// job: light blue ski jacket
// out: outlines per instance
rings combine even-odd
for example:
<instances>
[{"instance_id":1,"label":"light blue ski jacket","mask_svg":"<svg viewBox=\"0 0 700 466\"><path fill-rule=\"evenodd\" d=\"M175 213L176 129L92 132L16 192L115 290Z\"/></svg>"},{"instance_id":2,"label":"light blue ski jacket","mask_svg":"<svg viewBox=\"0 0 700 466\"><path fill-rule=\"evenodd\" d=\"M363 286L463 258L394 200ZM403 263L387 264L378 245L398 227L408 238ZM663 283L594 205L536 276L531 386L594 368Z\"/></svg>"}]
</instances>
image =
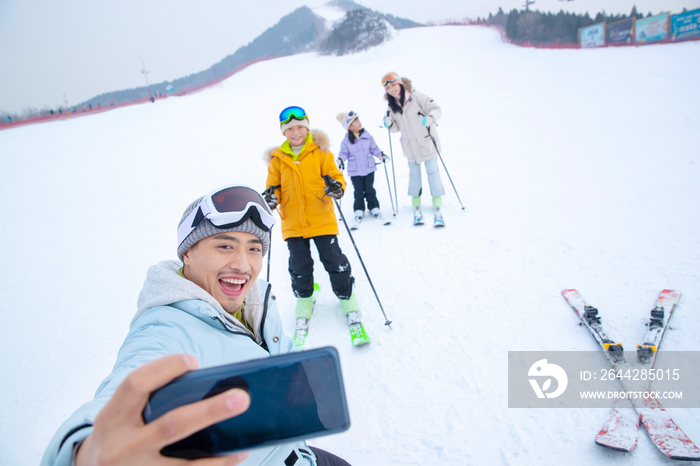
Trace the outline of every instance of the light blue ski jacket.
<instances>
[{"instance_id":1,"label":"light blue ski jacket","mask_svg":"<svg viewBox=\"0 0 700 466\"><path fill-rule=\"evenodd\" d=\"M68 466L74 464L74 446L90 434L95 417L111 397L117 387L132 370L148 362L170 354L184 353L196 356L202 368L267 357L297 350L292 340L283 333L283 328L269 284L258 279L258 287L252 287L246 298L244 317L255 332L250 332L237 320L228 314L214 298L201 288L177 273L182 264L175 261L164 261L149 268L144 285L138 299L138 310L132 321L130 330L119 352L113 371L100 385L93 400L80 407L59 429L51 441L42 459L41 466ZM285 464L297 466L316 466L316 458L304 441L252 450L243 465L279 466ZM298 460L285 462L290 457Z\"/></svg>"}]
</instances>

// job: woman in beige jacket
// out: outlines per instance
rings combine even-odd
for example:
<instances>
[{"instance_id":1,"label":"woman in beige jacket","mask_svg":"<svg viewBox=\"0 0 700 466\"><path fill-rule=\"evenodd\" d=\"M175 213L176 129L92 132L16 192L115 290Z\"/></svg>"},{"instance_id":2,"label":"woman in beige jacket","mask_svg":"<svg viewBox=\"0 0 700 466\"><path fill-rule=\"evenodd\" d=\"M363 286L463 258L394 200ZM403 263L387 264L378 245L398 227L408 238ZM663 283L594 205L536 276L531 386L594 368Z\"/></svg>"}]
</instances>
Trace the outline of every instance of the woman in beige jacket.
<instances>
[{"instance_id":1,"label":"woman in beige jacket","mask_svg":"<svg viewBox=\"0 0 700 466\"><path fill-rule=\"evenodd\" d=\"M440 106L431 98L414 89L409 79L400 77L395 73L389 73L382 78L382 84L386 90L385 98L388 102L388 109L384 121L385 126L392 132L401 132L400 140L404 156L408 158L409 174L409 184L408 193L412 198L412 204L414 208L414 224L423 224L421 205L422 183L421 164L425 165L433 204L435 211L434 226L445 226L441 211L444 190L440 175L437 156L441 146L435 123L441 116Z\"/></svg>"}]
</instances>

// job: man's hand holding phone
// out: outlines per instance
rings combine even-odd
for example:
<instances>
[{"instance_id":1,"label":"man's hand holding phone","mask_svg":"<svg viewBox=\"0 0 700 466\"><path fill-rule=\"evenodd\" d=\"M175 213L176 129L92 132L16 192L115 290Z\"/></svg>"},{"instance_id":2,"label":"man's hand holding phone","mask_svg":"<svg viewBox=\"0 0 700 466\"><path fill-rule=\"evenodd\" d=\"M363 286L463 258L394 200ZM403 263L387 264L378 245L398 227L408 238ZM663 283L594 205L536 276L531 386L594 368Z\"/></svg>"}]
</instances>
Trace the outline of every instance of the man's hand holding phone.
<instances>
[{"instance_id":1,"label":"man's hand holding phone","mask_svg":"<svg viewBox=\"0 0 700 466\"><path fill-rule=\"evenodd\" d=\"M160 450L164 447L185 438L202 429L245 412L250 404L250 397L243 389L232 389L212 397L174 409L148 424L144 422L142 414L151 393L181 375L198 368L198 361L192 356L179 354L167 356L144 365L130 373L119 386L110 400L99 413L95 420L92 433L84 440L77 453L76 466L90 466L106 464L113 466L121 465L128 466L174 464L184 461L160 455ZM209 466L231 466L239 464L247 458L248 452L228 456L195 460L193 464L205 464Z\"/></svg>"}]
</instances>

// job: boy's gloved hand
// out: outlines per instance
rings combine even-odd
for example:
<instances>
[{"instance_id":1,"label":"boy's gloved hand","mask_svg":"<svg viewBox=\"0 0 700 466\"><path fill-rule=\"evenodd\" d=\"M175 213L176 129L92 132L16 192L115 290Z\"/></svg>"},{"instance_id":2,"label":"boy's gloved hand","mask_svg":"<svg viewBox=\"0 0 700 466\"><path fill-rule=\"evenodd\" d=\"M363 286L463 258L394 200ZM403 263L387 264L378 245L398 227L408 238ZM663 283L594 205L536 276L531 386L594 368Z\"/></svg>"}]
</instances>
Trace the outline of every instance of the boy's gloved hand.
<instances>
[{"instance_id":1,"label":"boy's gloved hand","mask_svg":"<svg viewBox=\"0 0 700 466\"><path fill-rule=\"evenodd\" d=\"M342 186L338 183L333 185L325 187L325 194L336 199L341 199L344 193Z\"/></svg>"},{"instance_id":2,"label":"boy's gloved hand","mask_svg":"<svg viewBox=\"0 0 700 466\"><path fill-rule=\"evenodd\" d=\"M327 174L322 176L326 184L326 187L324 193L328 196L332 197L336 199L341 199L343 195L344 191L341 183L334 179L329 175Z\"/></svg>"},{"instance_id":3,"label":"boy's gloved hand","mask_svg":"<svg viewBox=\"0 0 700 466\"><path fill-rule=\"evenodd\" d=\"M274 192L266 191L265 192L264 198L271 210L275 209L278 203L278 199Z\"/></svg>"}]
</instances>

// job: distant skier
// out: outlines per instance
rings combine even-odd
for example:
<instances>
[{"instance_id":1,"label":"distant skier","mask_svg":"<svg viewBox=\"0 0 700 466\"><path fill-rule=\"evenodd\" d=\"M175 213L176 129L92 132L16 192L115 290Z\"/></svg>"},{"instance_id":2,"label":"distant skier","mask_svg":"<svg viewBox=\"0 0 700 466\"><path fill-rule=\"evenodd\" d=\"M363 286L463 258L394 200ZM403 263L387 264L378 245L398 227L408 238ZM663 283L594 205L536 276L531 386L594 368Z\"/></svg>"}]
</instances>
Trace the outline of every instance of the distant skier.
<instances>
[{"instance_id":1,"label":"distant skier","mask_svg":"<svg viewBox=\"0 0 700 466\"><path fill-rule=\"evenodd\" d=\"M422 184L421 163L425 164L433 205L435 209L434 226L444 226L444 221L441 210L444 191L438 165L438 151L441 147L435 123L441 116L440 106L431 98L414 89L410 80L395 73L391 72L382 77L382 84L386 92L385 97L389 107L384 118L384 125L392 132L401 132L401 141L403 153L408 159L409 173L409 184L408 193L412 198L412 204L414 208L414 224L423 224L421 205ZM436 139L434 143L430 136Z\"/></svg>"},{"instance_id":2,"label":"distant skier","mask_svg":"<svg viewBox=\"0 0 700 466\"><path fill-rule=\"evenodd\" d=\"M352 275L350 263L338 244L338 223L335 216L333 199L339 199L343 196L346 183L335 163L333 154L329 150L329 140L326 134L318 130L310 131L309 120L304 109L297 107L288 107L281 112L279 119L281 132L288 139L281 146L268 149L265 153L265 160L269 163L265 198L272 210L279 204L282 234L290 253L288 266L294 294L297 299L295 312L297 327L294 340L297 345L303 348L313 307L314 296L313 261L310 247L311 239L315 243L320 259L329 275L333 291L338 298L352 332L360 321L359 306L353 290L354 279ZM331 186L326 185L323 175L328 175L336 182Z\"/></svg>"},{"instance_id":3,"label":"distant skier","mask_svg":"<svg viewBox=\"0 0 700 466\"><path fill-rule=\"evenodd\" d=\"M364 216L366 199L368 209L375 218L381 218L380 206L376 195L376 191L373 185L376 166L373 157L377 157L380 161L384 160L382 153L373 138L362 126L357 113L351 112L338 114L337 118L347 132L341 144L338 159L338 165L347 160L347 171L354 186L354 213L356 225L360 223Z\"/></svg>"}]
</instances>

